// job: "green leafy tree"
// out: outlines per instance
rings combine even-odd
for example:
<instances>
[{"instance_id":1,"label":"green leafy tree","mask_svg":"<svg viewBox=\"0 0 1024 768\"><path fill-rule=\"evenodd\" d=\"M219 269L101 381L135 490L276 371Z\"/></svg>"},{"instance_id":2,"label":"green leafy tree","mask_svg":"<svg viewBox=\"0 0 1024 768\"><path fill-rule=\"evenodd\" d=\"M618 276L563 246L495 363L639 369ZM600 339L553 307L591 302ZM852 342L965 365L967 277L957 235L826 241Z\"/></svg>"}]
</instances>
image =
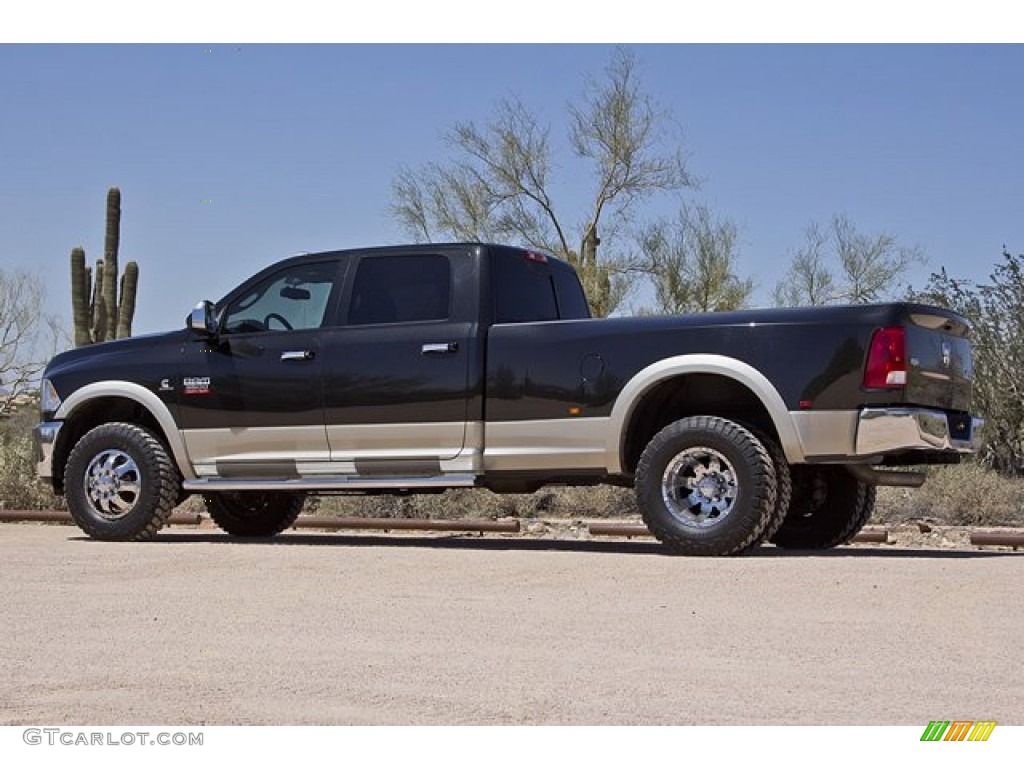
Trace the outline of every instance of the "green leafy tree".
<instances>
[{"instance_id":1,"label":"green leafy tree","mask_svg":"<svg viewBox=\"0 0 1024 768\"><path fill-rule=\"evenodd\" d=\"M777 306L816 306L830 304L854 304L876 302L897 294L903 279L913 265L924 262L923 252L919 247L901 245L895 235L887 233L870 235L859 232L851 220L840 213L825 228L813 222L806 228L804 243L792 257L787 275L775 286L774 301Z\"/></svg>"},{"instance_id":2,"label":"green leafy tree","mask_svg":"<svg viewBox=\"0 0 1024 768\"><path fill-rule=\"evenodd\" d=\"M618 48L600 80L588 79L580 99L568 107L567 136L577 160L585 166L591 201L586 210L573 212L580 224L573 226L556 205L552 190L555 165L547 126L540 125L534 113L515 97L498 101L487 124L457 123L445 137L456 158L448 163L430 163L417 169L403 168L394 180L392 212L410 234L420 242L441 239L507 241L543 250L565 259L578 270L594 314L602 317L616 310L628 292L631 276L625 255L602 244L602 234L623 230L633 223L639 203L658 193L675 191L694 185L679 149L667 146L666 133L673 121L641 88L635 57L626 49Z\"/></svg>"},{"instance_id":3,"label":"green leafy tree","mask_svg":"<svg viewBox=\"0 0 1024 768\"><path fill-rule=\"evenodd\" d=\"M658 313L673 314L725 311L739 309L747 305L754 288L753 280L740 278L737 274L738 247L736 225L730 221L717 219L706 205L682 206L675 221L660 221L645 228L640 239L642 269L649 274L654 286Z\"/></svg>"}]
</instances>

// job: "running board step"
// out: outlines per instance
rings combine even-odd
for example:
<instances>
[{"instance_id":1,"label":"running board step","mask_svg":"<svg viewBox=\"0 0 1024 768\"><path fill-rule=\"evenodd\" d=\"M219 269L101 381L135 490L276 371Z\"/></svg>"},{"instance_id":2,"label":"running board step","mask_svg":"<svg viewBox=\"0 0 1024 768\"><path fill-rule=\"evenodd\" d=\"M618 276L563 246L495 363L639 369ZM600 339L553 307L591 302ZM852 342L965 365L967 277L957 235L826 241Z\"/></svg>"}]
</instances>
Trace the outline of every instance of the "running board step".
<instances>
[{"instance_id":1,"label":"running board step","mask_svg":"<svg viewBox=\"0 0 1024 768\"><path fill-rule=\"evenodd\" d=\"M245 478L233 479L211 478L188 480L183 483L185 490L200 493L208 491L318 491L373 490L409 490L429 488L443 488L472 487L476 485L476 476L469 474L449 474L437 476L414 476L408 477L386 476L332 476L278 479L261 479Z\"/></svg>"}]
</instances>

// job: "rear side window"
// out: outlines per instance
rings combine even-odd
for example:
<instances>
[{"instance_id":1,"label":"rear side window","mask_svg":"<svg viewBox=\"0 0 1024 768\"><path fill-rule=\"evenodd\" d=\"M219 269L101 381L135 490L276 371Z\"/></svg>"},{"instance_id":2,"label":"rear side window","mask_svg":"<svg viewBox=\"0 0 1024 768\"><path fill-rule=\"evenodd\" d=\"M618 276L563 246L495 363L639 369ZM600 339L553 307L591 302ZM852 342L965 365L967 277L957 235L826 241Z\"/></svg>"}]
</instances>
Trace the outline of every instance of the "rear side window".
<instances>
[{"instance_id":1,"label":"rear side window","mask_svg":"<svg viewBox=\"0 0 1024 768\"><path fill-rule=\"evenodd\" d=\"M590 318L590 310L582 286L574 273L565 269L554 269L552 272L559 311L559 318L564 319L583 319Z\"/></svg>"},{"instance_id":2,"label":"rear side window","mask_svg":"<svg viewBox=\"0 0 1024 768\"><path fill-rule=\"evenodd\" d=\"M444 320L449 317L451 287L451 271L448 259L442 255L364 257L357 268L348 314L348 325L358 325Z\"/></svg>"},{"instance_id":3,"label":"rear side window","mask_svg":"<svg viewBox=\"0 0 1024 768\"><path fill-rule=\"evenodd\" d=\"M549 263L532 260L522 255L497 254L492 262L496 323L513 323L586 318L590 316L582 289L573 272L553 266Z\"/></svg>"}]
</instances>

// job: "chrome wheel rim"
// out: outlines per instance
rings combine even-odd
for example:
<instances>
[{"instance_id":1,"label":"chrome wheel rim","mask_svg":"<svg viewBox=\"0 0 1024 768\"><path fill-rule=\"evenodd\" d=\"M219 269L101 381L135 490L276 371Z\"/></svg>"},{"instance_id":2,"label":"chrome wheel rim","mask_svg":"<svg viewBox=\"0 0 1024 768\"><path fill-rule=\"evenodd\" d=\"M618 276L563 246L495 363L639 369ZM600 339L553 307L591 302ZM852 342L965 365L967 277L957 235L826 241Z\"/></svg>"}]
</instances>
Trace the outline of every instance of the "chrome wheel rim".
<instances>
[{"instance_id":1,"label":"chrome wheel rim","mask_svg":"<svg viewBox=\"0 0 1024 768\"><path fill-rule=\"evenodd\" d=\"M703 529L714 527L722 522L734 508L738 489L737 477L734 467L723 454L709 447L697 446L685 450L678 454L668 463L662 478L662 496L668 510L675 518L688 527Z\"/></svg>"},{"instance_id":2,"label":"chrome wheel rim","mask_svg":"<svg viewBox=\"0 0 1024 768\"><path fill-rule=\"evenodd\" d=\"M141 474L133 458L123 451L116 449L109 449L101 452L92 459L86 469L84 480L84 488L87 499L94 510L105 518L114 520L124 517L134 509L140 496L142 487Z\"/></svg>"}]
</instances>

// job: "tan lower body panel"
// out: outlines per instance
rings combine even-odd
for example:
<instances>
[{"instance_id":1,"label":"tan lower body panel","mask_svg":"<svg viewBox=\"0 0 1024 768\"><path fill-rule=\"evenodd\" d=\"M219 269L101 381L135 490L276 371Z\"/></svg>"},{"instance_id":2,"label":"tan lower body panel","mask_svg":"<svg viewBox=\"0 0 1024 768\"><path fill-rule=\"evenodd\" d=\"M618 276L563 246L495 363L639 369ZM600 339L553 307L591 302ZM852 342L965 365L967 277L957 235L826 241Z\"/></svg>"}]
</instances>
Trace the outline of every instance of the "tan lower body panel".
<instances>
[{"instance_id":1,"label":"tan lower body panel","mask_svg":"<svg viewBox=\"0 0 1024 768\"><path fill-rule=\"evenodd\" d=\"M855 445L859 411L796 411L789 414L796 428L803 455L811 459L815 457L851 457L855 455Z\"/></svg>"},{"instance_id":2,"label":"tan lower body panel","mask_svg":"<svg viewBox=\"0 0 1024 768\"><path fill-rule=\"evenodd\" d=\"M250 477L287 475L308 478L344 475L401 476L434 473L480 473L483 429L481 422L408 424L239 428L184 430L183 435L191 461L199 478L230 476Z\"/></svg>"},{"instance_id":3,"label":"tan lower body panel","mask_svg":"<svg viewBox=\"0 0 1024 768\"><path fill-rule=\"evenodd\" d=\"M467 437L467 426L465 422L427 422L420 423L329 425L326 429L331 461L346 461L375 458L389 459L398 457L407 458L421 458L452 459L461 453Z\"/></svg>"},{"instance_id":4,"label":"tan lower body panel","mask_svg":"<svg viewBox=\"0 0 1024 768\"><path fill-rule=\"evenodd\" d=\"M324 426L290 426L286 427L256 427L183 430L182 434L190 459L198 477L218 476L217 463L240 465L246 464L309 463L328 461L330 457L327 445L326 432Z\"/></svg>"},{"instance_id":5,"label":"tan lower body panel","mask_svg":"<svg viewBox=\"0 0 1024 768\"><path fill-rule=\"evenodd\" d=\"M595 417L496 422L486 422L485 427L485 446L483 456L483 466L486 471L553 471L587 469L607 469L606 443L609 418Z\"/></svg>"}]
</instances>

